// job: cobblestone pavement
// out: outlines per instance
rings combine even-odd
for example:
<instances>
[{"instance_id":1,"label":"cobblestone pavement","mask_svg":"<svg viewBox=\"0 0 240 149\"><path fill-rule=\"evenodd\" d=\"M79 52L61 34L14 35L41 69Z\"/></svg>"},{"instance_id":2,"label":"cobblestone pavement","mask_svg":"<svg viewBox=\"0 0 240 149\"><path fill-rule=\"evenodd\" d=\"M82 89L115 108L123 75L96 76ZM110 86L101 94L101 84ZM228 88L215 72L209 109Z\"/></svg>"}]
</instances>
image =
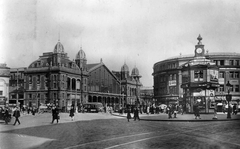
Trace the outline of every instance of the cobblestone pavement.
<instances>
[{"instance_id":1,"label":"cobblestone pavement","mask_svg":"<svg viewBox=\"0 0 240 149\"><path fill-rule=\"evenodd\" d=\"M100 113L96 114L91 114L87 113L83 114L76 114L74 121L71 121L67 113L61 113L61 118L60 123L50 124L51 120L51 116L50 112L45 114L40 114L35 116L29 115L25 115L20 118L21 124L16 126L0 124L0 149L43 148L51 149L56 148L70 149L71 148L124 148L141 148L145 149L152 148L184 148L188 149L197 148L229 149L240 148L240 144L239 140L240 134L240 121L236 120L226 121L203 121L199 122L181 121L133 121L132 119L128 123L125 117L113 116L109 114L104 114ZM167 115L153 115L153 117L164 117ZM145 115L141 115L143 118Z\"/></svg>"}]
</instances>

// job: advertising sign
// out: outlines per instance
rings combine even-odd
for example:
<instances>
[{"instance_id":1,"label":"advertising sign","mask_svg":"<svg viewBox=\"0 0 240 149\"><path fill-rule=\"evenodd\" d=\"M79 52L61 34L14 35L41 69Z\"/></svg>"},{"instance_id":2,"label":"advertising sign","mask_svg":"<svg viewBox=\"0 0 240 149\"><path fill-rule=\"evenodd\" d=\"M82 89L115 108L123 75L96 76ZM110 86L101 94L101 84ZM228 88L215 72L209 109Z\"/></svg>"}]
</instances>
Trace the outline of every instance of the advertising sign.
<instances>
[{"instance_id":1,"label":"advertising sign","mask_svg":"<svg viewBox=\"0 0 240 149\"><path fill-rule=\"evenodd\" d=\"M169 86L176 86L176 80L171 80L173 81L169 81Z\"/></svg>"},{"instance_id":2,"label":"advertising sign","mask_svg":"<svg viewBox=\"0 0 240 149\"><path fill-rule=\"evenodd\" d=\"M205 96L205 90L201 90L200 92L193 92L193 96L197 97L198 96Z\"/></svg>"},{"instance_id":3,"label":"advertising sign","mask_svg":"<svg viewBox=\"0 0 240 149\"><path fill-rule=\"evenodd\" d=\"M224 84L224 80L225 82L224 78L219 78L218 82L219 80L219 84Z\"/></svg>"},{"instance_id":4,"label":"advertising sign","mask_svg":"<svg viewBox=\"0 0 240 149\"><path fill-rule=\"evenodd\" d=\"M228 82L232 85L238 85L239 83L239 81L237 80L231 80Z\"/></svg>"},{"instance_id":5,"label":"advertising sign","mask_svg":"<svg viewBox=\"0 0 240 149\"><path fill-rule=\"evenodd\" d=\"M208 70L209 72L209 77L208 75L210 82L218 82L218 70Z\"/></svg>"}]
</instances>

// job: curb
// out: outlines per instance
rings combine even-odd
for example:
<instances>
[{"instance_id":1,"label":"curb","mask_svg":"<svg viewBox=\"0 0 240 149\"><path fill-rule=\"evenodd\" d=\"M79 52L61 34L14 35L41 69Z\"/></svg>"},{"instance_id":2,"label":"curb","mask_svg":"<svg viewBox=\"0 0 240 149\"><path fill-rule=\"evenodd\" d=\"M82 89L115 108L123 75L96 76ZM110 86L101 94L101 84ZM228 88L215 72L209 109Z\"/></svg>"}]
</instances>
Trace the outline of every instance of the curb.
<instances>
[{"instance_id":1,"label":"curb","mask_svg":"<svg viewBox=\"0 0 240 149\"><path fill-rule=\"evenodd\" d=\"M214 121L212 122L221 121L239 121L240 119L204 119L198 120L200 119L196 120L197 119L190 120L186 120L180 119L182 120L172 119L150 119L140 118L140 120L145 121L156 121L171 122L207 122ZM114 114L112 114L110 115L121 117L125 117L126 119L126 116Z\"/></svg>"}]
</instances>

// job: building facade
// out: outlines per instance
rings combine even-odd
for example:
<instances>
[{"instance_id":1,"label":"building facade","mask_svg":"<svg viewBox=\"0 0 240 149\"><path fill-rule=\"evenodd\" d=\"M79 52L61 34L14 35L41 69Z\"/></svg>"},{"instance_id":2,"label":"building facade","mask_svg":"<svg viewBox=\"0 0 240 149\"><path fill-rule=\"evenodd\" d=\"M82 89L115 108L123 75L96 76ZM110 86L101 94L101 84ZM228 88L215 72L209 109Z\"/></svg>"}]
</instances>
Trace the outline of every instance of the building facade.
<instances>
[{"instance_id":1,"label":"building facade","mask_svg":"<svg viewBox=\"0 0 240 149\"><path fill-rule=\"evenodd\" d=\"M128 67L125 62L124 65L121 67L121 71L113 71L113 72L118 79L120 80L121 94L123 97L122 103L123 107L128 107L141 106L144 104L141 98L140 97L140 88L142 85L142 83L140 81L141 76L137 67L135 66L132 70L130 75L129 67Z\"/></svg>"},{"instance_id":2,"label":"building facade","mask_svg":"<svg viewBox=\"0 0 240 149\"><path fill-rule=\"evenodd\" d=\"M120 82L116 76L108 69L101 59L100 62L101 63L89 64L87 65L88 69L89 76L88 87L89 93L88 91L89 97L89 102L100 102L105 106L109 106L113 107L114 110L119 109L119 107L121 104L121 100L122 98L120 92Z\"/></svg>"},{"instance_id":3,"label":"building facade","mask_svg":"<svg viewBox=\"0 0 240 149\"><path fill-rule=\"evenodd\" d=\"M0 107L2 107L2 108L9 103L9 86L10 72L10 68L8 67L7 66L5 63L1 63L0 66Z\"/></svg>"},{"instance_id":4,"label":"building facade","mask_svg":"<svg viewBox=\"0 0 240 149\"><path fill-rule=\"evenodd\" d=\"M11 68L10 71L9 89L9 104L10 106L14 106L19 105L21 108L24 104L24 74L27 68L25 67L21 67L23 68Z\"/></svg>"},{"instance_id":5,"label":"building facade","mask_svg":"<svg viewBox=\"0 0 240 149\"><path fill-rule=\"evenodd\" d=\"M149 106L155 104L156 101L155 100L153 97L154 97L153 88L154 87L141 87L140 90L140 98L144 101L144 105L148 105Z\"/></svg>"},{"instance_id":6,"label":"building facade","mask_svg":"<svg viewBox=\"0 0 240 149\"><path fill-rule=\"evenodd\" d=\"M57 105L64 110L69 109L71 105L77 108L81 105L80 104L88 102L88 93L87 89L88 75L87 70L85 53L83 53L82 48L76 55L76 60L71 61L64 51L64 47L59 40L54 48L53 52L49 52L45 53L41 56L35 61L31 63L25 72L25 80L24 84L25 90L24 94L26 106L33 107L38 107L42 104L47 104L52 103Z\"/></svg>"},{"instance_id":7,"label":"building facade","mask_svg":"<svg viewBox=\"0 0 240 149\"><path fill-rule=\"evenodd\" d=\"M194 55L181 55L177 57L171 58L155 63L153 68L154 90L154 98L156 98L158 103L173 104L182 104L187 112L192 112L192 107L193 103L197 100L201 103L201 112L205 113L209 113L213 111L214 104L222 104L226 103L226 95L228 94L228 90L226 85L228 81L234 86L231 89L232 99L231 103L239 103L240 95L239 87L240 59L240 53L230 53L224 52L220 53L210 53L204 49L204 46L201 41L202 39L200 35L197 40L199 40L193 51L194 51Z\"/></svg>"}]
</instances>

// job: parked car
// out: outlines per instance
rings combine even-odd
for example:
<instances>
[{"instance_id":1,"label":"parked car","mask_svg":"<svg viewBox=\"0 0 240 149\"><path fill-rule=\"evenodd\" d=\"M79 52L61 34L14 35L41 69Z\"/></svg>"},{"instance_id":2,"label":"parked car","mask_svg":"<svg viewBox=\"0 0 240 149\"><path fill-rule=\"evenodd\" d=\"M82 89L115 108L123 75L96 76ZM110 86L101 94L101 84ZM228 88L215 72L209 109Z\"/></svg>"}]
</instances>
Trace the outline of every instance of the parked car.
<instances>
[{"instance_id":1,"label":"parked car","mask_svg":"<svg viewBox=\"0 0 240 149\"><path fill-rule=\"evenodd\" d=\"M42 103L39 107L39 113L50 112L51 112L51 108L43 104Z\"/></svg>"},{"instance_id":2,"label":"parked car","mask_svg":"<svg viewBox=\"0 0 240 149\"><path fill-rule=\"evenodd\" d=\"M96 113L105 111L104 110L104 108L102 103L98 102L91 102L83 104L84 108L84 111L87 112L93 112L94 113L95 112Z\"/></svg>"}]
</instances>

